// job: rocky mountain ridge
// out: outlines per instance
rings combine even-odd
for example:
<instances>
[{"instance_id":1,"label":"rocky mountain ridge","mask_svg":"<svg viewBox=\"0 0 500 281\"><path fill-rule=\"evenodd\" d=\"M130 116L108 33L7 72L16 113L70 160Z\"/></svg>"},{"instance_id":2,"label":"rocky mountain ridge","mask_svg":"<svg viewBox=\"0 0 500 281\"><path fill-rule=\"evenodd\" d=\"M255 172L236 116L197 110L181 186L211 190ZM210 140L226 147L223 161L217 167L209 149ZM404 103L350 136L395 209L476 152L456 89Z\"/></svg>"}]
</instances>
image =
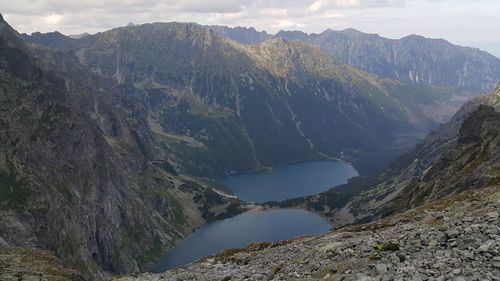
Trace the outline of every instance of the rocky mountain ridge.
<instances>
[{"instance_id":1,"label":"rocky mountain ridge","mask_svg":"<svg viewBox=\"0 0 500 281\"><path fill-rule=\"evenodd\" d=\"M438 85L455 88L457 93L473 96L485 91L491 91L500 79L500 60L492 55L479 49L456 46L443 39L431 39L416 35L411 35L398 39L388 39L375 34L369 34L350 28L343 30L336 30L328 29L318 34L309 34L299 31L280 31L273 36L264 31L260 32L250 29L221 26L208 26L215 31L244 44L258 44L271 38L283 38L289 40L297 40L318 46L325 52L340 62L377 75L381 77L416 84Z\"/></svg>"}]
</instances>

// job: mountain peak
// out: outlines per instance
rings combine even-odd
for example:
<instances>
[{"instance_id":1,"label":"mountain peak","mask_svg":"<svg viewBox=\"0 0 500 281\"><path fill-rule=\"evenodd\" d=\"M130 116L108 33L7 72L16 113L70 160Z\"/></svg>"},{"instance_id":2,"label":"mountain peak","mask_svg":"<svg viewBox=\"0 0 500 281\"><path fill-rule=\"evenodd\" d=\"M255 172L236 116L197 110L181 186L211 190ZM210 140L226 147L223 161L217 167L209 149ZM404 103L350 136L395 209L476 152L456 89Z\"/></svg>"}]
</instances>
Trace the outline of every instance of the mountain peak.
<instances>
[{"instance_id":1,"label":"mountain peak","mask_svg":"<svg viewBox=\"0 0 500 281\"><path fill-rule=\"evenodd\" d=\"M407 36L400 38L403 40L417 40L421 41L422 40L426 40L427 38L421 35L413 34L411 34Z\"/></svg>"},{"instance_id":2,"label":"mountain peak","mask_svg":"<svg viewBox=\"0 0 500 281\"><path fill-rule=\"evenodd\" d=\"M359 34L366 34L356 29L352 28L347 28L341 31L344 33Z\"/></svg>"}]
</instances>

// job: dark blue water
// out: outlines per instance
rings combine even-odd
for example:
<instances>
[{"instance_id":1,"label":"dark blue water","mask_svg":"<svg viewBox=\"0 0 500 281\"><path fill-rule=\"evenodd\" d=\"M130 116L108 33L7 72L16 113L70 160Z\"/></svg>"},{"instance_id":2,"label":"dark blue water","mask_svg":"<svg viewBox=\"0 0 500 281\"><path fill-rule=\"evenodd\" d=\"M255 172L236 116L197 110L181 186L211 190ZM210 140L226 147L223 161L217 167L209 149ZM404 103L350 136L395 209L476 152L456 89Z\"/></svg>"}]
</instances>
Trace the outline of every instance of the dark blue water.
<instances>
[{"instance_id":1,"label":"dark blue water","mask_svg":"<svg viewBox=\"0 0 500 281\"><path fill-rule=\"evenodd\" d=\"M252 242L274 241L288 239L303 235L314 235L328 231L330 227L327 221L317 215L304 210L290 209L260 211L253 211L242 214L226 220L213 222L202 227L179 243L165 255L154 270L156 272L162 272L191 262L197 259L231 248L243 247ZM233 190L237 196L243 200L258 202L280 200L319 193L337 185L345 183L349 178L359 175L353 167L345 163L334 161L319 161L302 163L275 169L266 173L251 175L242 174L225 177L221 181Z\"/></svg>"},{"instance_id":2,"label":"dark blue water","mask_svg":"<svg viewBox=\"0 0 500 281\"><path fill-rule=\"evenodd\" d=\"M358 176L357 172L351 165L337 161L317 161L296 164L274 169L268 172L260 174L238 174L227 176L219 181L231 188L235 194L241 199L250 202L281 201L286 199L309 195L317 194L327 190L335 186L346 183L349 178Z\"/></svg>"},{"instance_id":3,"label":"dark blue water","mask_svg":"<svg viewBox=\"0 0 500 281\"><path fill-rule=\"evenodd\" d=\"M252 211L238 215L232 218L207 224L180 242L171 250L165 255L154 270L154 272L162 272L186 264L203 257L209 255L228 249L233 248L243 247L252 242L274 241L285 240L294 237L305 235L313 235L323 233L330 229L328 222L319 216L308 211L295 209L277 209L279 210L257 211Z\"/></svg>"}]
</instances>

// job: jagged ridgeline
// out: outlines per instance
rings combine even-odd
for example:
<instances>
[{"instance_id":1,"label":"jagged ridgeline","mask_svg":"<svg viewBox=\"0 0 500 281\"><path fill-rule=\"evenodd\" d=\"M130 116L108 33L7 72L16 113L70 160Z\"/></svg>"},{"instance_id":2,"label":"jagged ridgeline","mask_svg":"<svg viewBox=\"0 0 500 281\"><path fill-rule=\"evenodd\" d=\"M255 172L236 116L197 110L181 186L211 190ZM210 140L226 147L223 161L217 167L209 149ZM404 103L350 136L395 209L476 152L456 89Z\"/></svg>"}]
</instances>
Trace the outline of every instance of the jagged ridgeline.
<instances>
[{"instance_id":1,"label":"jagged ridgeline","mask_svg":"<svg viewBox=\"0 0 500 281\"><path fill-rule=\"evenodd\" d=\"M456 46L442 39L431 39L416 35L412 35L396 40L384 38L375 34L367 34L351 28L339 31L329 29L319 34L309 34L299 31L280 31L274 36L264 31L260 32L250 28L232 28L224 26L208 26L213 30L237 41L247 44L257 44L272 38L283 38L289 40L297 40L318 46L326 53L338 61L385 78L396 80L412 84L437 85L448 88L456 94L475 95L482 91L491 91L500 78L500 60L492 55L478 49Z\"/></svg>"},{"instance_id":2,"label":"jagged ridgeline","mask_svg":"<svg viewBox=\"0 0 500 281\"><path fill-rule=\"evenodd\" d=\"M4 252L3 247L43 248L52 251L67 264L81 272L86 278L99 278L108 273L126 273L145 269L176 241L206 221L230 212L238 212L237 202L223 197L196 181L176 174L168 163L169 155L162 147L162 142L149 127L140 92L129 85L120 85L114 81L98 76L81 65L75 57L41 47L29 47L19 40L8 24L0 18L0 244L0 259L7 257L23 261L25 252ZM49 261L45 252L39 258ZM23 266L32 267L28 258Z\"/></svg>"},{"instance_id":3,"label":"jagged ridgeline","mask_svg":"<svg viewBox=\"0 0 500 281\"><path fill-rule=\"evenodd\" d=\"M24 36L25 40L44 44L74 53L82 63L98 74L137 89L141 93L150 127L163 143L165 149L176 157L172 161L180 172L206 176L222 175L234 171L247 171L299 161L329 157L340 157L352 161L361 172L371 171L413 144L441 120L448 110L442 106L451 96L435 87L408 85L395 81L383 80L337 62L318 48L301 42L273 39L257 45L242 45L199 25L182 23L154 23L115 29L77 40L56 34Z\"/></svg>"}]
</instances>

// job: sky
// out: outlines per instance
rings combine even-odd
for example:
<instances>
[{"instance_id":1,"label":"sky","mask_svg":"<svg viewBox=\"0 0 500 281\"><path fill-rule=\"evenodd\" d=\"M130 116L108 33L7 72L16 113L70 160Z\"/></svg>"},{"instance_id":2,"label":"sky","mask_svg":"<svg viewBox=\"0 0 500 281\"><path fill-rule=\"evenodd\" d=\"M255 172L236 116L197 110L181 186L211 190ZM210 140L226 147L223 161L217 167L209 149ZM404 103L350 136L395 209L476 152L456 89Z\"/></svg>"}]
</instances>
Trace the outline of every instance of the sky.
<instances>
[{"instance_id":1,"label":"sky","mask_svg":"<svg viewBox=\"0 0 500 281\"><path fill-rule=\"evenodd\" d=\"M59 31L65 35L100 32L132 22L136 24L151 22L168 22L172 21L195 22L202 24L255 27L256 29L274 33L280 30L299 30L310 33L319 33L328 28L338 30L351 27L368 33L376 33L389 38L400 38L410 34L417 34L432 38L443 38L455 44L480 48L489 52L500 58L500 0L98 0L0 0L0 12L15 29L22 33Z\"/></svg>"}]
</instances>

